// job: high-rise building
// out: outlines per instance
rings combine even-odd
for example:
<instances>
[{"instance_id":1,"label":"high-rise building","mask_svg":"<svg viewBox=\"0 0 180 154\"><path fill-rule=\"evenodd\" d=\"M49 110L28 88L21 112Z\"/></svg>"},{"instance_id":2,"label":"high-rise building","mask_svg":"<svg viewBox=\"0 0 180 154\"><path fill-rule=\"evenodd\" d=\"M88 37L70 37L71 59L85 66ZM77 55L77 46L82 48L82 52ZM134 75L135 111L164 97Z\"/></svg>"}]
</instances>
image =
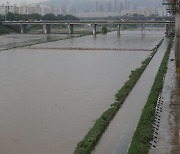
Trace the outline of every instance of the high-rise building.
<instances>
[{"instance_id":1,"label":"high-rise building","mask_svg":"<svg viewBox=\"0 0 180 154\"><path fill-rule=\"evenodd\" d=\"M40 5L40 14L43 15L49 14L52 13L52 10L50 6L46 5Z\"/></svg>"},{"instance_id":2,"label":"high-rise building","mask_svg":"<svg viewBox=\"0 0 180 154\"><path fill-rule=\"evenodd\" d=\"M128 2L128 10L130 10L131 6L131 4L129 0Z\"/></svg>"},{"instance_id":3,"label":"high-rise building","mask_svg":"<svg viewBox=\"0 0 180 154\"><path fill-rule=\"evenodd\" d=\"M98 4L99 4L99 12L104 12L104 4L103 0L100 0Z\"/></svg>"},{"instance_id":4,"label":"high-rise building","mask_svg":"<svg viewBox=\"0 0 180 154\"><path fill-rule=\"evenodd\" d=\"M122 2L120 2L120 11L123 11L124 9L124 3Z\"/></svg>"},{"instance_id":5,"label":"high-rise building","mask_svg":"<svg viewBox=\"0 0 180 154\"><path fill-rule=\"evenodd\" d=\"M117 12L117 0L114 0L113 4L114 8L113 6L114 12Z\"/></svg>"},{"instance_id":6,"label":"high-rise building","mask_svg":"<svg viewBox=\"0 0 180 154\"><path fill-rule=\"evenodd\" d=\"M99 10L99 3L100 2L96 1L96 8L95 9L97 13Z\"/></svg>"},{"instance_id":7,"label":"high-rise building","mask_svg":"<svg viewBox=\"0 0 180 154\"><path fill-rule=\"evenodd\" d=\"M129 1L125 0L124 4L125 2L125 10L128 10L128 2Z\"/></svg>"},{"instance_id":8,"label":"high-rise building","mask_svg":"<svg viewBox=\"0 0 180 154\"><path fill-rule=\"evenodd\" d=\"M7 2L7 4L2 4L0 7L0 14L2 15L6 15L6 14L11 12L12 13L19 13L19 8L15 5L17 4L11 5L9 5L11 4Z\"/></svg>"},{"instance_id":9,"label":"high-rise building","mask_svg":"<svg viewBox=\"0 0 180 154\"><path fill-rule=\"evenodd\" d=\"M39 14L40 12L40 6L36 4L32 4L28 5L28 9L27 7L28 11L27 10L28 14Z\"/></svg>"},{"instance_id":10,"label":"high-rise building","mask_svg":"<svg viewBox=\"0 0 180 154\"><path fill-rule=\"evenodd\" d=\"M125 10L130 10L130 1L129 0L125 0L124 4L125 8Z\"/></svg>"},{"instance_id":11,"label":"high-rise building","mask_svg":"<svg viewBox=\"0 0 180 154\"><path fill-rule=\"evenodd\" d=\"M20 4L20 8L19 13L22 14L28 14L28 7L26 2L24 2Z\"/></svg>"},{"instance_id":12,"label":"high-rise building","mask_svg":"<svg viewBox=\"0 0 180 154\"><path fill-rule=\"evenodd\" d=\"M108 7L107 8L108 12L112 12L112 3L108 3Z\"/></svg>"},{"instance_id":13,"label":"high-rise building","mask_svg":"<svg viewBox=\"0 0 180 154\"><path fill-rule=\"evenodd\" d=\"M10 8L10 12L19 14L19 6L18 8L16 4L15 4L11 7L9 7L13 9L11 10Z\"/></svg>"},{"instance_id":14,"label":"high-rise building","mask_svg":"<svg viewBox=\"0 0 180 154\"><path fill-rule=\"evenodd\" d=\"M61 9L61 14L63 15L67 15L68 10L67 9L64 5Z\"/></svg>"},{"instance_id":15,"label":"high-rise building","mask_svg":"<svg viewBox=\"0 0 180 154\"><path fill-rule=\"evenodd\" d=\"M103 4L100 4L99 6L99 10L100 12L104 12L104 8Z\"/></svg>"}]
</instances>

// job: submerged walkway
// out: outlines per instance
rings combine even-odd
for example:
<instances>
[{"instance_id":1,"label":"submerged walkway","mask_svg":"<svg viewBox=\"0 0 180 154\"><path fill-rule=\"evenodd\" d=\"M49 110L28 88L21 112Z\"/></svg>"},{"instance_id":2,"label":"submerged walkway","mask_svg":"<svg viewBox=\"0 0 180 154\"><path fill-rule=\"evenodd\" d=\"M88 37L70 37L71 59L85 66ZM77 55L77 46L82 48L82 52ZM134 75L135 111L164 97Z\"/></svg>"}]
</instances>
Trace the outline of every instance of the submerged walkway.
<instances>
[{"instance_id":1,"label":"submerged walkway","mask_svg":"<svg viewBox=\"0 0 180 154\"><path fill-rule=\"evenodd\" d=\"M168 39L165 39L163 43L154 57L146 69L137 83L133 89L117 114L108 127L95 149L92 153L95 154L126 154L129 145L131 141L132 136L136 127L138 123L143 109L150 91L161 62L168 45Z\"/></svg>"},{"instance_id":2,"label":"submerged walkway","mask_svg":"<svg viewBox=\"0 0 180 154\"><path fill-rule=\"evenodd\" d=\"M151 50L149 49L135 49L121 48L90 48L76 47L49 47L51 48L47 47L38 47L40 48L36 47L31 47L31 46L25 49L39 49L50 50L48 49L57 50L64 50L62 51L67 50L84 50L89 51L89 50L93 51L91 50L99 51L97 50L104 51L112 51L110 50L116 51L120 50L121 51L152 51L152 48Z\"/></svg>"}]
</instances>

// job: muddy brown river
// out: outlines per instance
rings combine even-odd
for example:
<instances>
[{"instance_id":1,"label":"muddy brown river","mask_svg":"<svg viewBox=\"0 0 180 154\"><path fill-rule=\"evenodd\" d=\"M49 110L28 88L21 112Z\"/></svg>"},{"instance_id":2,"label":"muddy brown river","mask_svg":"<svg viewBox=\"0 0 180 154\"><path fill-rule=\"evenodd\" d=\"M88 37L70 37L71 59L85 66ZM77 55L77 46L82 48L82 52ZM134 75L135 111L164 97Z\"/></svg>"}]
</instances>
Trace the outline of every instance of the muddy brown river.
<instances>
[{"instance_id":1,"label":"muddy brown river","mask_svg":"<svg viewBox=\"0 0 180 154\"><path fill-rule=\"evenodd\" d=\"M93 125L95 120L114 102L114 96L128 78L132 70L140 66L142 61L152 52L150 51L85 51L72 50L68 51L50 49L53 47L84 47L107 48L151 49L161 40L164 35L164 31L147 31L143 36L140 31L123 31L119 37L116 32L108 33L107 35L87 36L82 37L35 45L38 49L17 48L0 52L0 154L72 154L77 144L85 135ZM19 42L23 41L26 35L21 35ZM0 36L7 40L12 36ZM39 49L42 47L48 49ZM39 38L38 34L36 37Z\"/></svg>"}]
</instances>

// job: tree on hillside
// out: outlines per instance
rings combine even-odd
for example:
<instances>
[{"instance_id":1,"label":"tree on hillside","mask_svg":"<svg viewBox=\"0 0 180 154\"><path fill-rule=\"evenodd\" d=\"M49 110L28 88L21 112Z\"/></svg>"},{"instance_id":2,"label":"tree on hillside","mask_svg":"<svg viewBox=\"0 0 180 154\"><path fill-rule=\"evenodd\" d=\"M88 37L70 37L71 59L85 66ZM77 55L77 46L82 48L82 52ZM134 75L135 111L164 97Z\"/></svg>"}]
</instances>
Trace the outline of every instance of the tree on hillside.
<instances>
[{"instance_id":1,"label":"tree on hillside","mask_svg":"<svg viewBox=\"0 0 180 154\"><path fill-rule=\"evenodd\" d=\"M43 16L42 19L45 20L57 20L58 19L57 16L56 16L53 14L47 14Z\"/></svg>"}]
</instances>

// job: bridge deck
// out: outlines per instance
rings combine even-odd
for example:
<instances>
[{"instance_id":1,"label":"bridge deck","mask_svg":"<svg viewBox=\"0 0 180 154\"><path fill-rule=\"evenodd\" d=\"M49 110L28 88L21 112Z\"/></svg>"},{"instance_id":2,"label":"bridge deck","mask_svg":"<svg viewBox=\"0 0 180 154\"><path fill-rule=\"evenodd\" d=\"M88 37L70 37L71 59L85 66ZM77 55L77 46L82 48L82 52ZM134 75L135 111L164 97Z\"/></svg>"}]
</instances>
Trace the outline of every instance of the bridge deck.
<instances>
[{"instance_id":1,"label":"bridge deck","mask_svg":"<svg viewBox=\"0 0 180 154\"><path fill-rule=\"evenodd\" d=\"M175 24L175 22L173 21L3 21L5 22L1 22L5 25L24 25L28 24L35 25L41 25L48 24L52 25L63 24L71 24L75 25L90 24L97 24L95 25L102 24L114 25L127 24L164 24L162 25L167 24Z\"/></svg>"}]
</instances>

